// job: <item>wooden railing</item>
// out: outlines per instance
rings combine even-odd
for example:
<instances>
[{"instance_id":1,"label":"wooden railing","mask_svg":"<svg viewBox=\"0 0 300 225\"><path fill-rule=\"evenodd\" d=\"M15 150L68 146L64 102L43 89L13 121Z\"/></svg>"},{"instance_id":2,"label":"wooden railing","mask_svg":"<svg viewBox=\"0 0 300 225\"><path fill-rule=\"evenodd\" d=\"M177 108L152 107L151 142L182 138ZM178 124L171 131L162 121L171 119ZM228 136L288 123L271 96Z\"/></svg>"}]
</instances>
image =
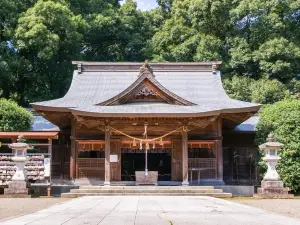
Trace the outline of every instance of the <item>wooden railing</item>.
<instances>
[{"instance_id":1,"label":"wooden railing","mask_svg":"<svg viewBox=\"0 0 300 225\"><path fill-rule=\"evenodd\" d=\"M79 179L82 178L93 178L104 179L104 158L79 158L78 161L78 165L77 176Z\"/></svg>"}]
</instances>

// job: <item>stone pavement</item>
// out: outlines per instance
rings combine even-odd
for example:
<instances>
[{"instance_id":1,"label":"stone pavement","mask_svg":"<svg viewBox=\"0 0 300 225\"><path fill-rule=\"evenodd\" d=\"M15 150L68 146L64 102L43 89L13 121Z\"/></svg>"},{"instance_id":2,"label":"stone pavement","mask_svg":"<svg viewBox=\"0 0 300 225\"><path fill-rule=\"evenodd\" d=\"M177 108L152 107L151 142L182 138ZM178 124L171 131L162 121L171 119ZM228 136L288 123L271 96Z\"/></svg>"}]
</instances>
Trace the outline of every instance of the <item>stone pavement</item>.
<instances>
[{"instance_id":1,"label":"stone pavement","mask_svg":"<svg viewBox=\"0 0 300 225\"><path fill-rule=\"evenodd\" d=\"M210 197L186 196L107 196L99 197L84 197L72 200L59 205L55 205L41 211L5 221L0 222L3 225L58 225L62 224L69 225L96 225L100 224L113 225L131 224L138 225L177 225L181 224L210 225L257 225L261 224L266 225L293 225L300 224L300 220L295 219L270 213L261 209L248 206L225 200Z\"/></svg>"}]
</instances>

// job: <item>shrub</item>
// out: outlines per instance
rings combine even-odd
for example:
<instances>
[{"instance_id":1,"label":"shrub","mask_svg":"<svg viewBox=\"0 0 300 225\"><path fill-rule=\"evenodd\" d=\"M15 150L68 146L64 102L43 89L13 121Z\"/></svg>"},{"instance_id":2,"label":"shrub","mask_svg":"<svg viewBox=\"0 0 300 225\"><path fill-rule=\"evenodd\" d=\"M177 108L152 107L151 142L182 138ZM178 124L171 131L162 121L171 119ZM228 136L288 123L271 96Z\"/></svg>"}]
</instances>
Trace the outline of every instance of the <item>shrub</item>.
<instances>
[{"instance_id":1,"label":"shrub","mask_svg":"<svg viewBox=\"0 0 300 225\"><path fill-rule=\"evenodd\" d=\"M33 115L30 112L23 108L17 105L17 103L13 102L14 101L4 99L0 99L0 131L25 131L30 130L31 124L33 119Z\"/></svg>"},{"instance_id":2,"label":"shrub","mask_svg":"<svg viewBox=\"0 0 300 225\"><path fill-rule=\"evenodd\" d=\"M294 191L300 191L300 100L292 100L288 100L280 101L272 105L265 105L260 113L260 119L259 123L257 127L257 143L261 144L266 142L267 135L271 132L274 132L275 136L279 142L283 143L284 145L283 149L279 151L279 154L282 158L279 163L277 167L279 173L285 185L289 187Z\"/></svg>"}]
</instances>

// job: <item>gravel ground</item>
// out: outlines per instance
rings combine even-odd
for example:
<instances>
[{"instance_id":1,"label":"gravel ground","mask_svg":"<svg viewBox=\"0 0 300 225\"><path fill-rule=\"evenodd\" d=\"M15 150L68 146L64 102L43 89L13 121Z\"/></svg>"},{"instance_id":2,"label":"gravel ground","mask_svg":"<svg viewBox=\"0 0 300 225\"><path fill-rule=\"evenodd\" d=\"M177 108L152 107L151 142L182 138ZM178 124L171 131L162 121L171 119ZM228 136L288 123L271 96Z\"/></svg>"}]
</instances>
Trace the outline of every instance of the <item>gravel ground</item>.
<instances>
[{"instance_id":1,"label":"gravel ground","mask_svg":"<svg viewBox=\"0 0 300 225\"><path fill-rule=\"evenodd\" d=\"M235 202L251 206L262 208L262 209L276 213L287 216L300 219L300 199L298 198L296 199L250 199L232 200L235 201Z\"/></svg>"},{"instance_id":2,"label":"gravel ground","mask_svg":"<svg viewBox=\"0 0 300 225\"><path fill-rule=\"evenodd\" d=\"M55 204L58 204L69 200L70 199L58 198L0 198L0 221L4 219L6 219L26 214L38 211L46 208L51 206Z\"/></svg>"}]
</instances>

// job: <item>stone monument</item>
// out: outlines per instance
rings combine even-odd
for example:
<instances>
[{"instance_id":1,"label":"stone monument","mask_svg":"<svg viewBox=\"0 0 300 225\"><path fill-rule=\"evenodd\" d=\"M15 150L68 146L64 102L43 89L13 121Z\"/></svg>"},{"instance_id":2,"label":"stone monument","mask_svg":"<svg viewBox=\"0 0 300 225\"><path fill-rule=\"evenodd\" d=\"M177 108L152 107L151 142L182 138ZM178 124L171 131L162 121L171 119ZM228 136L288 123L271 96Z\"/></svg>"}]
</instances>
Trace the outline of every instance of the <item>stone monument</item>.
<instances>
[{"instance_id":1,"label":"stone monument","mask_svg":"<svg viewBox=\"0 0 300 225\"><path fill-rule=\"evenodd\" d=\"M264 177L261 183L261 188L258 188L257 193L258 193L257 197L266 198L290 198L294 197L293 195L289 194L288 195L289 188L285 188L281 179L279 175L276 170L276 167L277 163L281 158L278 154L278 150L280 150L282 146L284 145L278 142L277 142L273 134L269 134L266 143L259 146L260 150L265 151L266 155L263 159L266 163L268 167L267 172Z\"/></svg>"},{"instance_id":2,"label":"stone monument","mask_svg":"<svg viewBox=\"0 0 300 225\"><path fill-rule=\"evenodd\" d=\"M13 151L14 156L10 159L15 163L16 167L16 171L12 178L12 181L8 183L8 188L5 189L4 192L5 195L24 195L24 196L28 195L28 191L25 173L24 172L24 168L27 160L26 153L27 155L27 150L30 148L28 144L25 143L25 139L21 136L18 137L18 141L19 142L10 144L9 146Z\"/></svg>"}]
</instances>

